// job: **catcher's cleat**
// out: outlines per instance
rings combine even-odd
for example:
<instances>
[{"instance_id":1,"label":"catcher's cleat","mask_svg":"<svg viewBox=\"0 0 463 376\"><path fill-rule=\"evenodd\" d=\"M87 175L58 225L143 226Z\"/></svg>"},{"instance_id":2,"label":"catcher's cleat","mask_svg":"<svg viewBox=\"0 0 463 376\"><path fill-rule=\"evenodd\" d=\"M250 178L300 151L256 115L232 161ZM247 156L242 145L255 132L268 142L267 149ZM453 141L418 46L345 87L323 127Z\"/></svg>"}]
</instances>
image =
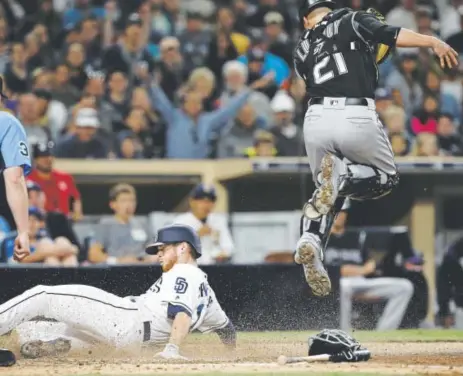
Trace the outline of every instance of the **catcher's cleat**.
<instances>
[{"instance_id":1,"label":"catcher's cleat","mask_svg":"<svg viewBox=\"0 0 463 376\"><path fill-rule=\"evenodd\" d=\"M21 347L20 352L24 358L34 359L37 358L49 356L56 356L68 353L71 348L71 341L63 338L59 338L49 341L43 341L39 340L35 341L31 341L24 343Z\"/></svg>"},{"instance_id":2,"label":"catcher's cleat","mask_svg":"<svg viewBox=\"0 0 463 376\"><path fill-rule=\"evenodd\" d=\"M331 290L331 282L327 272L323 264L323 252L321 248L320 240L318 236L310 233L305 232L298 241L295 256L295 262L303 265L304 272L307 283L311 288L314 295L319 296L325 296L329 294Z\"/></svg>"},{"instance_id":3,"label":"catcher's cleat","mask_svg":"<svg viewBox=\"0 0 463 376\"><path fill-rule=\"evenodd\" d=\"M338 180L339 176L335 173L336 163L336 157L331 154L326 154L321 161L321 165L320 178L321 176L320 187L315 191L311 200L304 205L303 212L308 219L314 220L318 219L323 215L328 214L335 202L338 192L339 185Z\"/></svg>"}]
</instances>

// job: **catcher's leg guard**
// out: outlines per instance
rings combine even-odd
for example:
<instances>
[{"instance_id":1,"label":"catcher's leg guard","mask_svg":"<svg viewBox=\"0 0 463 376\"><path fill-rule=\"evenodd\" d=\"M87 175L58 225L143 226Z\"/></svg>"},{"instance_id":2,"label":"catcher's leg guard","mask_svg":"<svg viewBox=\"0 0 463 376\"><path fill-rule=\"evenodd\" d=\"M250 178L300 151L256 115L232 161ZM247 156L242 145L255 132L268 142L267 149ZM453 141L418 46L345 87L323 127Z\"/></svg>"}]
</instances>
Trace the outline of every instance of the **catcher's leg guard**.
<instances>
[{"instance_id":1,"label":"catcher's leg guard","mask_svg":"<svg viewBox=\"0 0 463 376\"><path fill-rule=\"evenodd\" d=\"M387 174L377 168L370 166L355 164L347 164L347 173L344 178L340 188L339 195L348 197L357 200L377 199L390 193L394 187L399 183L399 174L397 173L393 175Z\"/></svg>"}]
</instances>

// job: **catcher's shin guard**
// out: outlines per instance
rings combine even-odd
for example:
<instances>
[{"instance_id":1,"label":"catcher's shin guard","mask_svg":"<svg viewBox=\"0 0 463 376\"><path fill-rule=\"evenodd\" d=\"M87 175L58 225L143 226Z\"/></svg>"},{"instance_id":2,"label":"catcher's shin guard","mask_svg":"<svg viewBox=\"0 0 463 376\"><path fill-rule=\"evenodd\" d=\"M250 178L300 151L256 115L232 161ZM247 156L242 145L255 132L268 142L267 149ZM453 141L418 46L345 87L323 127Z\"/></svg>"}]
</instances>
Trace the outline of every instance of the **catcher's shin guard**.
<instances>
[{"instance_id":1,"label":"catcher's shin guard","mask_svg":"<svg viewBox=\"0 0 463 376\"><path fill-rule=\"evenodd\" d=\"M358 200L377 199L390 193L395 186L398 185L399 180L399 176L398 172L392 175L384 172L375 167L357 164L348 164L348 173L345 177L340 189L339 195L351 198L351 199Z\"/></svg>"}]
</instances>

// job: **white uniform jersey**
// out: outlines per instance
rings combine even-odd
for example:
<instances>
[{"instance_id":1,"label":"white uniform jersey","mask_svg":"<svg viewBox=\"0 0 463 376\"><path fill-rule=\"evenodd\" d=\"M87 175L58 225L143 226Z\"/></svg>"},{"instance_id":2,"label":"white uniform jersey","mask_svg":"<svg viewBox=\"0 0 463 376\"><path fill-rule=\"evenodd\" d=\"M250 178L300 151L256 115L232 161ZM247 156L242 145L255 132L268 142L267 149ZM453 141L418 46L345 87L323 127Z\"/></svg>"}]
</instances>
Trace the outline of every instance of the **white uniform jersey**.
<instances>
[{"instance_id":1,"label":"white uniform jersey","mask_svg":"<svg viewBox=\"0 0 463 376\"><path fill-rule=\"evenodd\" d=\"M146 293L137 298L137 302L141 310L151 322L151 342L164 342L169 339L173 323L172 312L184 311L190 315L192 319L190 331L210 332L227 326L230 321L218 302L214 292L208 283L207 275L195 265L185 264L175 264L170 271L164 273L152 286Z\"/></svg>"}]
</instances>

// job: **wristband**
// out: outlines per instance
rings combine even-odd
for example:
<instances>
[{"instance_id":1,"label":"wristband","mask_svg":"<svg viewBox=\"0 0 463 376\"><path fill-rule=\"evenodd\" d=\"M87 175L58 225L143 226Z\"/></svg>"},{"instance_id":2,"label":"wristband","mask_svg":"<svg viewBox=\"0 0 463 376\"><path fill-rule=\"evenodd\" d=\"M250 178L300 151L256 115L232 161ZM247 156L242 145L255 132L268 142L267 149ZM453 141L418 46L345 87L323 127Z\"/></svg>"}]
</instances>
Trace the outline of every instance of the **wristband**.
<instances>
[{"instance_id":1,"label":"wristband","mask_svg":"<svg viewBox=\"0 0 463 376\"><path fill-rule=\"evenodd\" d=\"M109 256L106 260L106 264L110 265L114 265L118 263L117 258L112 256Z\"/></svg>"}]
</instances>

